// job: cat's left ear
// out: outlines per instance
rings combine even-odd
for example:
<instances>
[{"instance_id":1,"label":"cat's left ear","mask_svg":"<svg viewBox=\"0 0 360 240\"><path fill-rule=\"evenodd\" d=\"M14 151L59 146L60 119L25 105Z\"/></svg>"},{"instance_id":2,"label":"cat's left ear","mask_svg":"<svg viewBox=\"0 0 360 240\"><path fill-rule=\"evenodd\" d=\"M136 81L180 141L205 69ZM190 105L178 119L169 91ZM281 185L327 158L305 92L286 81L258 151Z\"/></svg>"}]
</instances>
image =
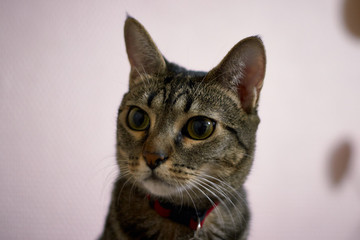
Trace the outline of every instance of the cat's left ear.
<instances>
[{"instance_id":1,"label":"cat's left ear","mask_svg":"<svg viewBox=\"0 0 360 240\"><path fill-rule=\"evenodd\" d=\"M135 84L141 79L142 75L154 75L163 73L166 69L166 64L165 60L149 34L141 24L135 19L131 17L128 17L125 23L124 30L125 43L129 61L131 66L130 79L130 87Z\"/></svg>"},{"instance_id":2,"label":"cat's left ear","mask_svg":"<svg viewBox=\"0 0 360 240\"><path fill-rule=\"evenodd\" d=\"M225 86L236 92L241 102L242 107L247 113L251 113L256 109L265 74L266 60L265 50L262 42L259 37L251 37L244 39L234 46L220 63L218 66L211 70L207 76L209 80L214 79L221 82Z\"/></svg>"}]
</instances>

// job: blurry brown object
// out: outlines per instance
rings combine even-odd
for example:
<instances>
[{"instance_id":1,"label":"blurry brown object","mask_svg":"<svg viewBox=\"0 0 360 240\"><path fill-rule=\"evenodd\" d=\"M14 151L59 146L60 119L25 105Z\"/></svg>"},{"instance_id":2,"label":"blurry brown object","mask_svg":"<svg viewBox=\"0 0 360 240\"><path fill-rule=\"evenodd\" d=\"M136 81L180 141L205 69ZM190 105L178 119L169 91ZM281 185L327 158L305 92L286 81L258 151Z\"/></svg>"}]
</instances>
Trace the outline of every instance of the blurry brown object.
<instances>
[{"instance_id":1,"label":"blurry brown object","mask_svg":"<svg viewBox=\"0 0 360 240\"><path fill-rule=\"evenodd\" d=\"M344 5L344 19L346 27L350 33L354 36L358 38L360 38L360 0L345 0Z\"/></svg>"},{"instance_id":2,"label":"blurry brown object","mask_svg":"<svg viewBox=\"0 0 360 240\"><path fill-rule=\"evenodd\" d=\"M331 155L330 162L330 179L333 186L338 186L344 179L348 174L349 172L349 168L351 163L352 147L349 141L344 141L337 145Z\"/></svg>"}]
</instances>

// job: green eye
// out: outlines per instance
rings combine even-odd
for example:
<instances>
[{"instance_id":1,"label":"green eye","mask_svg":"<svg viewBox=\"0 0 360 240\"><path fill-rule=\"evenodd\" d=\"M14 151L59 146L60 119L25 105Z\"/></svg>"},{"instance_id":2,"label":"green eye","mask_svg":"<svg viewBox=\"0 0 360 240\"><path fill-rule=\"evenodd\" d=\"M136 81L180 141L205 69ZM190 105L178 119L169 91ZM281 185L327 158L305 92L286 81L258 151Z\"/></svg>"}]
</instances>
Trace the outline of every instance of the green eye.
<instances>
[{"instance_id":1,"label":"green eye","mask_svg":"<svg viewBox=\"0 0 360 240\"><path fill-rule=\"evenodd\" d=\"M184 131L186 136L187 136L195 140L203 140L207 138L214 132L216 124L214 121L206 117L199 116L197 117L191 118L186 125Z\"/></svg>"},{"instance_id":2,"label":"green eye","mask_svg":"<svg viewBox=\"0 0 360 240\"><path fill-rule=\"evenodd\" d=\"M137 131L142 131L146 130L149 126L150 124L150 120L148 114L144 111L137 107L134 107L130 109L130 110L127 117L127 124L130 129Z\"/></svg>"}]
</instances>

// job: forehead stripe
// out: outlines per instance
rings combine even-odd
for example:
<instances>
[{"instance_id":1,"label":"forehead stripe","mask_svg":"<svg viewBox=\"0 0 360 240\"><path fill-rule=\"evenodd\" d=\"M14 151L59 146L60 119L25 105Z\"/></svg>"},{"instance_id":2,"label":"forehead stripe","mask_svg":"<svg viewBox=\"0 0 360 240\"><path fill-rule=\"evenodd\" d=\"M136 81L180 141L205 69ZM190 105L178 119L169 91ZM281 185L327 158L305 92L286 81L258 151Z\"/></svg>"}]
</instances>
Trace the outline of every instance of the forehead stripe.
<instances>
[{"instance_id":1,"label":"forehead stripe","mask_svg":"<svg viewBox=\"0 0 360 240\"><path fill-rule=\"evenodd\" d=\"M190 109L193 102L193 98L192 97L188 95L187 98L186 104L184 110L185 113L187 113Z\"/></svg>"},{"instance_id":2,"label":"forehead stripe","mask_svg":"<svg viewBox=\"0 0 360 240\"><path fill-rule=\"evenodd\" d=\"M171 76L166 76L164 80L164 84L166 84L170 83L173 79L173 77Z\"/></svg>"},{"instance_id":3,"label":"forehead stripe","mask_svg":"<svg viewBox=\"0 0 360 240\"><path fill-rule=\"evenodd\" d=\"M147 102L148 107L151 107L151 104L153 100L156 96L158 93L159 92L154 92L156 91L152 92L151 92L148 97Z\"/></svg>"}]
</instances>

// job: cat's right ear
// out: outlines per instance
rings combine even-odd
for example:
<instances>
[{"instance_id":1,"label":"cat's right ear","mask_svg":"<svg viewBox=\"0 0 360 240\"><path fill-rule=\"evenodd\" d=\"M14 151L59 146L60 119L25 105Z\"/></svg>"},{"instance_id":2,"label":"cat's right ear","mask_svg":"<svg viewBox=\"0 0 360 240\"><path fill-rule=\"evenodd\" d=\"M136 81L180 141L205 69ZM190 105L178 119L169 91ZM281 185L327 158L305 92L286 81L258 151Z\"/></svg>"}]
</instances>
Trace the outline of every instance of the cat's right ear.
<instances>
[{"instance_id":1,"label":"cat's right ear","mask_svg":"<svg viewBox=\"0 0 360 240\"><path fill-rule=\"evenodd\" d=\"M134 85L139 81L141 81L142 77L146 75L156 75L165 72L166 68L166 64L165 60L150 36L143 26L135 19L131 17L128 17L125 23L124 30L124 34L127 53L129 61L131 66L130 79L130 87Z\"/></svg>"}]
</instances>

